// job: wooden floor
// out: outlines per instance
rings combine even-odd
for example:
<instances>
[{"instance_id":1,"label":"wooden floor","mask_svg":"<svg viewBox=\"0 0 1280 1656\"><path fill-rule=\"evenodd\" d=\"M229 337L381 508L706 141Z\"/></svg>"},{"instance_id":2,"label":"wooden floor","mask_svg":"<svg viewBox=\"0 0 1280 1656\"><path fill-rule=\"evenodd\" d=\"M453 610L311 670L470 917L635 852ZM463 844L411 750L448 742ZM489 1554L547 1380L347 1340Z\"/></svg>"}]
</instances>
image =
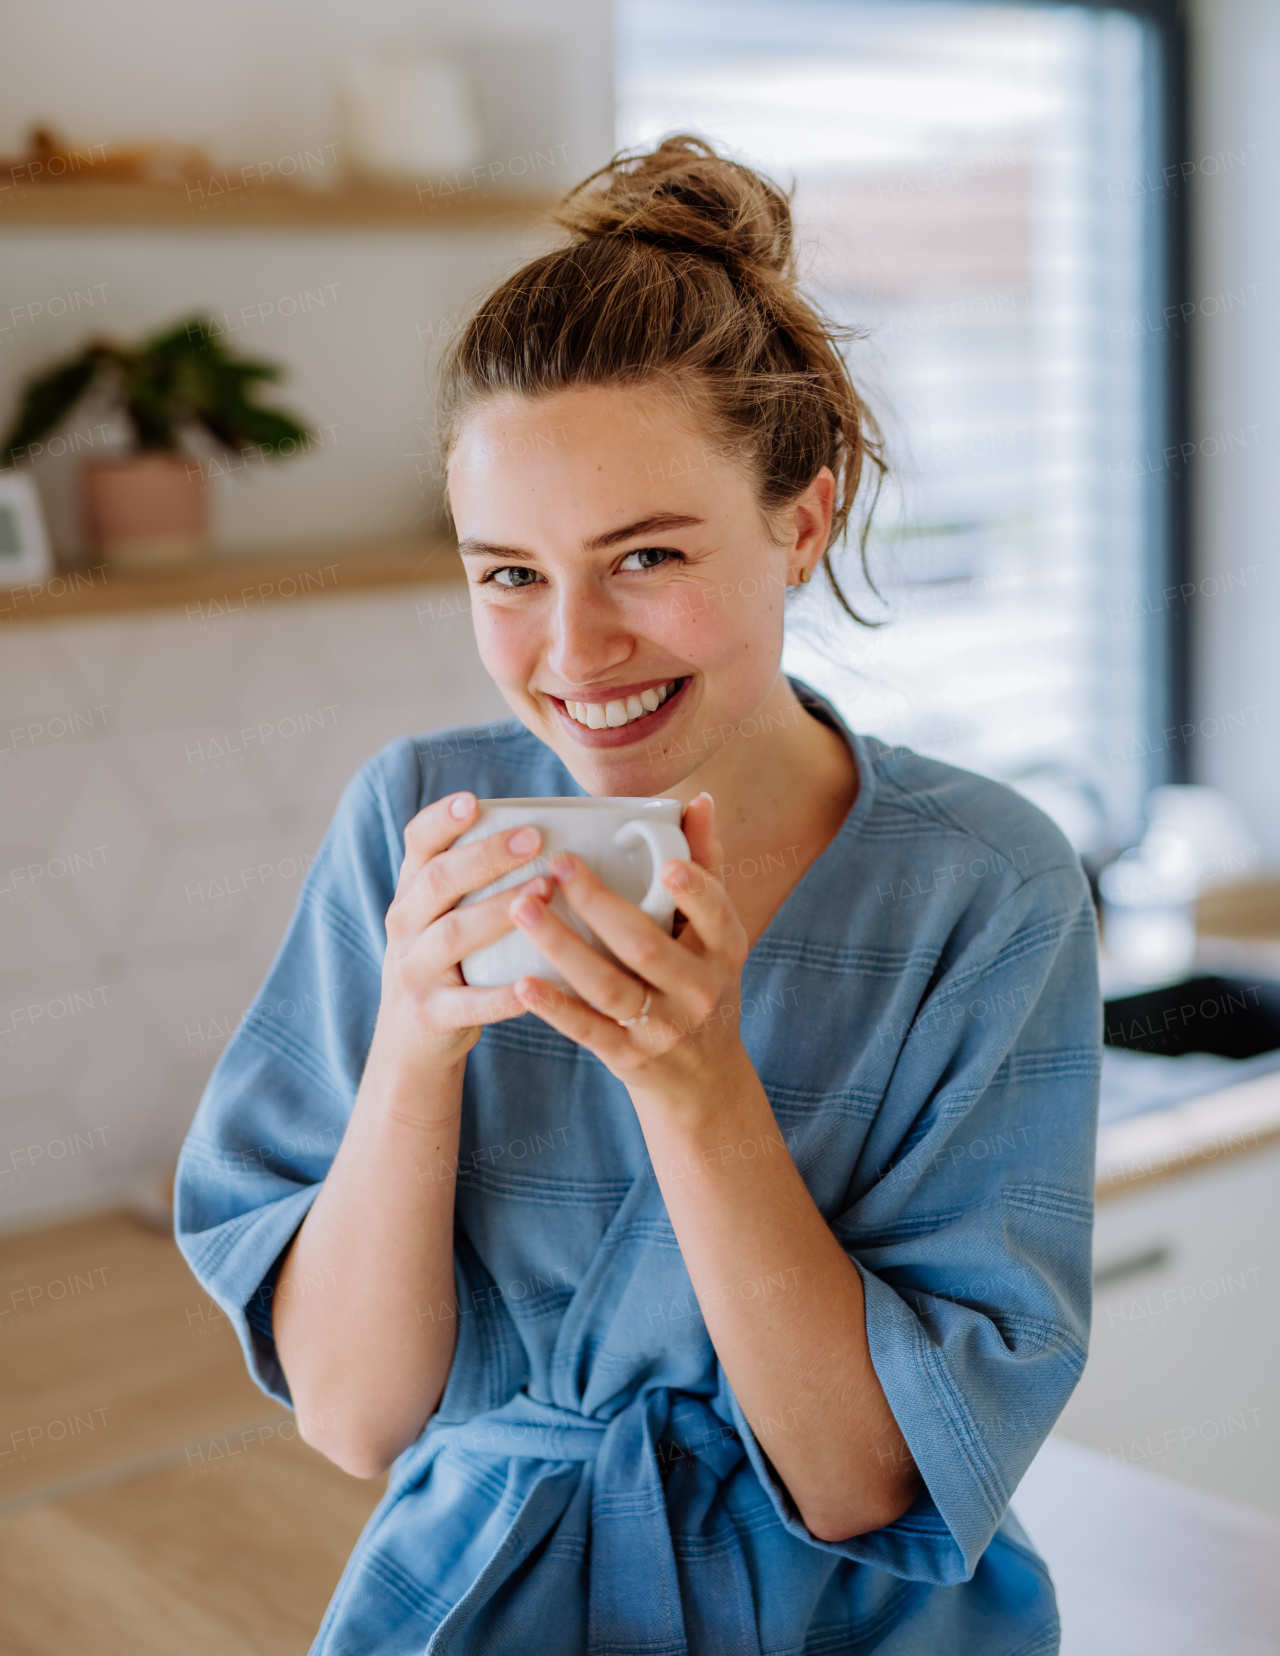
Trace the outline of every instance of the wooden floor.
<instances>
[{"instance_id":1,"label":"wooden floor","mask_svg":"<svg viewBox=\"0 0 1280 1656\"><path fill-rule=\"evenodd\" d=\"M249 1381L233 1332L190 1275L171 1239L124 1214L0 1239L0 1653L20 1656L305 1656L349 1552L384 1486L348 1478L291 1434L292 1419ZM1277 1522L1051 1438L1017 1493L1014 1505L1053 1569L1062 1608L1065 1656L1258 1656L1277 1649Z\"/></svg>"},{"instance_id":2,"label":"wooden floor","mask_svg":"<svg viewBox=\"0 0 1280 1656\"><path fill-rule=\"evenodd\" d=\"M121 1214L0 1239L0 1651L17 1656L305 1656L341 1570L385 1484L350 1479L295 1437L291 1416L249 1380L234 1332L188 1271L171 1238Z\"/></svg>"}]
</instances>

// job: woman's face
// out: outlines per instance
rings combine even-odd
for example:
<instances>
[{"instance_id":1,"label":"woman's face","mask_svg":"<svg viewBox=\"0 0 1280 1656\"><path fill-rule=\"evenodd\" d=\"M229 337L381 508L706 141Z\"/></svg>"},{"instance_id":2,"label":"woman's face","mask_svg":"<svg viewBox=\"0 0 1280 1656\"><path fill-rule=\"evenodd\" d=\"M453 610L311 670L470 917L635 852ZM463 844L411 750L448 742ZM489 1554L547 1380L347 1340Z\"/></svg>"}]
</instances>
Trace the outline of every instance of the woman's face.
<instances>
[{"instance_id":1,"label":"woman's face","mask_svg":"<svg viewBox=\"0 0 1280 1656\"><path fill-rule=\"evenodd\" d=\"M448 470L449 495L470 585L475 629L482 661L520 720L558 754L588 794L633 796L669 792L706 763L763 704L778 681L786 585L820 555L830 510L830 473L823 473L782 524L784 545L771 536L754 497L748 459L694 432L684 406L661 391L584 386L532 401L513 396L489 398L465 415Z\"/></svg>"}]
</instances>

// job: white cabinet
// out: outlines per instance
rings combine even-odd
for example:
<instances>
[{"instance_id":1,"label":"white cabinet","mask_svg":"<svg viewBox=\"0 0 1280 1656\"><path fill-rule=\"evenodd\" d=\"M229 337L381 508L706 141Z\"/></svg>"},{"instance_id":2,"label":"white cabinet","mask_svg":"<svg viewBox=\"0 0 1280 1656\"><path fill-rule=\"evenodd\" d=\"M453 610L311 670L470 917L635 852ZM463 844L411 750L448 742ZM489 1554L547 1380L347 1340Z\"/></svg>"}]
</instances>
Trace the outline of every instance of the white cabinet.
<instances>
[{"instance_id":1,"label":"white cabinet","mask_svg":"<svg viewBox=\"0 0 1280 1656\"><path fill-rule=\"evenodd\" d=\"M1085 1374L1056 1428L1059 1434L1104 1451L1115 1460L1141 1466L1280 1515L1280 1147L1258 1151L1099 1203L1094 1251L1096 1281L1092 1340Z\"/></svg>"}]
</instances>

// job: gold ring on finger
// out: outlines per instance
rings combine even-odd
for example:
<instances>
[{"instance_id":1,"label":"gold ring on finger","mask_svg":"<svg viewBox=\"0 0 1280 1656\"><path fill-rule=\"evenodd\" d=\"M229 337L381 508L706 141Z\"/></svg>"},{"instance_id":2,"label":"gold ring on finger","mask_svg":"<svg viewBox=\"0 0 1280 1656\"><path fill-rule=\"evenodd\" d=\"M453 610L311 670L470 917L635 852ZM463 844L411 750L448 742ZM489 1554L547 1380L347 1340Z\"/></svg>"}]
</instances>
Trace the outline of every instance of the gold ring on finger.
<instances>
[{"instance_id":1,"label":"gold ring on finger","mask_svg":"<svg viewBox=\"0 0 1280 1656\"><path fill-rule=\"evenodd\" d=\"M629 1018L615 1020L620 1027L629 1028L634 1026L647 1024L649 1020L648 1015L653 996L652 989L646 988L643 1004L636 1015Z\"/></svg>"}]
</instances>

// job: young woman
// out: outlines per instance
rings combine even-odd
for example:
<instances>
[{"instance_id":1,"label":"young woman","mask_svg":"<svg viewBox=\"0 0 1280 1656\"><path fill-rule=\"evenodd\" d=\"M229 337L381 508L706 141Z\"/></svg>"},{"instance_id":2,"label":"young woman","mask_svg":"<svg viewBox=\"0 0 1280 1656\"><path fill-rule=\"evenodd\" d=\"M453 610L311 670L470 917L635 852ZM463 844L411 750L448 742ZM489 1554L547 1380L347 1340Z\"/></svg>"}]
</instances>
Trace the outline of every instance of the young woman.
<instances>
[{"instance_id":1,"label":"young woman","mask_svg":"<svg viewBox=\"0 0 1280 1656\"><path fill-rule=\"evenodd\" d=\"M1092 907L1074 854L1048 821L1005 787L852 733L819 697L779 673L785 591L829 563L875 455L865 413L826 327L794 287L789 209L774 185L681 137L588 179L561 209L570 240L503 282L459 339L443 375L449 490L483 661L517 716L511 723L392 743L348 787L276 964L212 1078L181 1159L177 1232L194 1271L235 1321L258 1382L296 1410L302 1436L356 1477L392 1473L313 1647L328 1656L422 1652L728 1656L807 1651L1033 1655L1058 1649L1048 1575L1005 1506L1080 1375L1088 1334L1093 1131L1100 1028ZM691 855L662 871L683 917L671 937L570 857L511 892L457 908L459 897L537 859L532 828L457 847L482 798L586 794L678 798ZM503 990L466 986L459 961L518 926L575 993L530 976ZM594 953L548 908L555 886L621 962Z\"/></svg>"}]
</instances>

